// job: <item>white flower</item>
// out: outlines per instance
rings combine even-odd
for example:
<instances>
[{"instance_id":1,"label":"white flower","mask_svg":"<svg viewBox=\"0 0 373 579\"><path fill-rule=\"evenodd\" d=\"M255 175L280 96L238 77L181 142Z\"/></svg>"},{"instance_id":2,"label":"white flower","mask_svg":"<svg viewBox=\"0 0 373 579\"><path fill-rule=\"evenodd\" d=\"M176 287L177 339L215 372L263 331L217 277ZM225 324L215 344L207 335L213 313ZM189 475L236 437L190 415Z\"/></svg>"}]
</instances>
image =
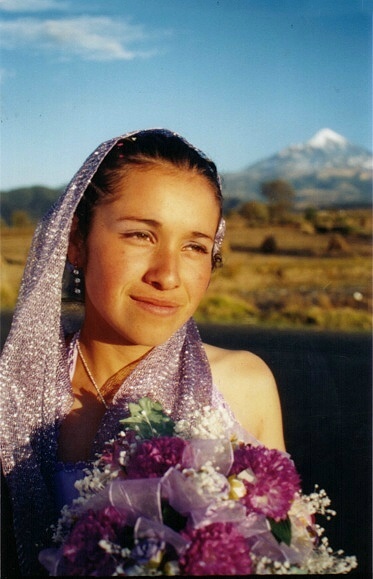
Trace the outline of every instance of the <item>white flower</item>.
<instances>
[{"instance_id":1,"label":"white flower","mask_svg":"<svg viewBox=\"0 0 373 579\"><path fill-rule=\"evenodd\" d=\"M193 469L185 469L182 471L184 476L192 478L196 492L202 497L206 497L210 500L228 500L230 491L230 486L227 478L223 475L217 472L211 464L207 463L197 471Z\"/></svg>"},{"instance_id":2,"label":"white flower","mask_svg":"<svg viewBox=\"0 0 373 579\"><path fill-rule=\"evenodd\" d=\"M176 422L174 430L176 435L184 439L226 439L228 430L232 428L234 423L228 412L225 409L221 408L214 409L209 406L205 406L202 411L196 411L190 421L180 420Z\"/></svg>"},{"instance_id":3,"label":"white flower","mask_svg":"<svg viewBox=\"0 0 373 579\"><path fill-rule=\"evenodd\" d=\"M331 517L336 515L336 511L328 508L332 502L324 489L318 491L318 485L315 485L315 491L309 495L304 495L304 500L308 503L309 513L314 514L318 513L326 517L329 521Z\"/></svg>"}]
</instances>

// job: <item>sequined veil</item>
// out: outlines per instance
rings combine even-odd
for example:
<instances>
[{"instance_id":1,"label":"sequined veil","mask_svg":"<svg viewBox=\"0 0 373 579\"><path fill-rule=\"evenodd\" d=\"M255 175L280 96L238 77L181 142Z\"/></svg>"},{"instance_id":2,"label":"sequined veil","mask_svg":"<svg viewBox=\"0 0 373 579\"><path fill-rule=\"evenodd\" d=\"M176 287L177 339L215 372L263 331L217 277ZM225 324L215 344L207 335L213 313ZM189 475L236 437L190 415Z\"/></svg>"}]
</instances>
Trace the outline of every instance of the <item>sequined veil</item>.
<instances>
[{"instance_id":1,"label":"sequined veil","mask_svg":"<svg viewBox=\"0 0 373 579\"><path fill-rule=\"evenodd\" d=\"M0 359L0 429L2 466L12 497L14 524L21 571L24 576L38 571L37 556L44 543L47 529L56 517L51 491L52 475L56 459L58 426L71 408L73 397L69 376L63 324L61 318L61 295L71 223L74 212L88 184L106 155L118 141L135 133L105 141L87 159L58 200L36 229L23 277L11 329ZM128 401L143 395L149 395L160 400L175 417L188 415L195 407L209 402L212 394L211 372L194 320L190 320L164 344L153 349L148 357L141 362L118 391L109 410L105 416L94 443L94 450L99 451L106 440L111 437ZM224 226L222 221L215 242L215 251L221 246Z\"/></svg>"}]
</instances>

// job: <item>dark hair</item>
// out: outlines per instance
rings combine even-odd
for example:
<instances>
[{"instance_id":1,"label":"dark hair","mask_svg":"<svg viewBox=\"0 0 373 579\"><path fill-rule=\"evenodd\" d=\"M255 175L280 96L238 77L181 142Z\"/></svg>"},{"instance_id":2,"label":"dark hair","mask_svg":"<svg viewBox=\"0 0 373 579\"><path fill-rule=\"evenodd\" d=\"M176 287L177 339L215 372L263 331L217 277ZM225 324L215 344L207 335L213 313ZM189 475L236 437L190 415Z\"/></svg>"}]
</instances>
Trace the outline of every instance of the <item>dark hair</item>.
<instances>
[{"instance_id":1,"label":"dark hair","mask_svg":"<svg viewBox=\"0 0 373 579\"><path fill-rule=\"evenodd\" d=\"M104 202L107 197L116 193L118 185L122 180L130 166L143 166L155 163L159 164L166 163L181 169L192 170L206 177L213 187L219 205L221 218L223 201L220 180L215 164L197 149L180 136L170 131L163 129L150 129L131 134L118 141L102 162L84 193L76 211L80 233L85 240L89 232L94 207L100 203Z\"/></svg>"}]
</instances>

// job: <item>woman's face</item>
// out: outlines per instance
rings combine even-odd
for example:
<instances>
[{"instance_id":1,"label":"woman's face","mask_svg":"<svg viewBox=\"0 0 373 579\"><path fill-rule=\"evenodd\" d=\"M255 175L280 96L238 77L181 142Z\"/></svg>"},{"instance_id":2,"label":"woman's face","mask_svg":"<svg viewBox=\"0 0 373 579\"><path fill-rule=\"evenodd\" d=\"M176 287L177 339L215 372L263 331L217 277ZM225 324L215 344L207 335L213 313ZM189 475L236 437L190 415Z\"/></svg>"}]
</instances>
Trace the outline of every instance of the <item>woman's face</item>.
<instances>
[{"instance_id":1,"label":"woman's face","mask_svg":"<svg viewBox=\"0 0 373 579\"><path fill-rule=\"evenodd\" d=\"M101 204L95 209L88 238L80 253L80 266L84 268L86 311L84 329L97 339L116 344L154 346L164 342L193 315L209 284L211 273L211 259L214 240L219 218L219 208L213 188L206 178L190 171L160 166L145 168L134 168L129 171L116 195L109 202Z\"/></svg>"}]
</instances>

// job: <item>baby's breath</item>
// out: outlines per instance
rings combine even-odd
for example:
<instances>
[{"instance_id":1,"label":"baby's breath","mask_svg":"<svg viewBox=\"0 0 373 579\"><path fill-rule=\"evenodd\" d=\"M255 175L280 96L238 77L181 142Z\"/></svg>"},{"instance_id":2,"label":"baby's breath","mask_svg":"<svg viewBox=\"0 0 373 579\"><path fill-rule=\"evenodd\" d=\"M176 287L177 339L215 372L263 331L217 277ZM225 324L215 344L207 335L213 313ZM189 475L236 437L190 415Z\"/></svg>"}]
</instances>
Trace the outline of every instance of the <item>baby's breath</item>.
<instances>
[{"instance_id":1,"label":"baby's breath","mask_svg":"<svg viewBox=\"0 0 373 579\"><path fill-rule=\"evenodd\" d=\"M233 421L227 411L222 408L217 409L206 406L200 411L196 411L190 421L182 420L176 422L174 429L175 434L180 437L186 439L225 439L227 436L227 432L233 425Z\"/></svg>"},{"instance_id":2,"label":"baby's breath","mask_svg":"<svg viewBox=\"0 0 373 579\"><path fill-rule=\"evenodd\" d=\"M208 496L212 500L225 500L229 499L230 486L226 477L216 471L211 463L206 463L197 471L191 468L183 470L184 476L192 478L197 492L201 496Z\"/></svg>"}]
</instances>

